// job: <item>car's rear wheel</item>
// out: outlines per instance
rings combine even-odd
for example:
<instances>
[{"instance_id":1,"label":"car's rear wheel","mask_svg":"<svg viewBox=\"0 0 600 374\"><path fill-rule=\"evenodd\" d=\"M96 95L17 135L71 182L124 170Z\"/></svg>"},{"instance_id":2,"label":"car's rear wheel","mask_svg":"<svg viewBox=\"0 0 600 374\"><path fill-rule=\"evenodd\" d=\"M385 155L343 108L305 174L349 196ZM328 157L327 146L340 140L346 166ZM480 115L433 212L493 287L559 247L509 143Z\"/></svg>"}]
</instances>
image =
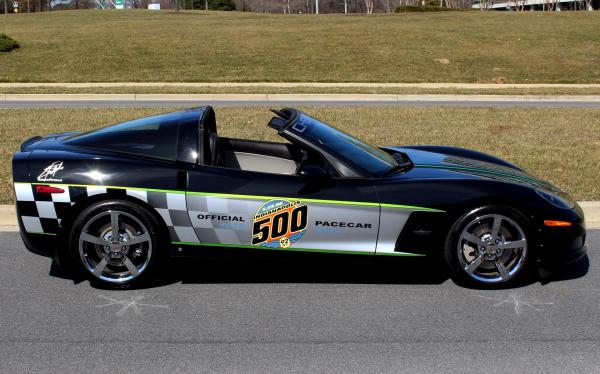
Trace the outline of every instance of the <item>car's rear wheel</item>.
<instances>
[{"instance_id":1,"label":"car's rear wheel","mask_svg":"<svg viewBox=\"0 0 600 374\"><path fill-rule=\"evenodd\" d=\"M93 282L104 286L113 287L139 285L150 277L157 265L159 254L159 235L158 224L153 216L143 208L127 201L114 200L96 203L85 209L75 220L70 237L70 250L73 261L79 271Z\"/></svg>"},{"instance_id":2,"label":"car's rear wheel","mask_svg":"<svg viewBox=\"0 0 600 374\"><path fill-rule=\"evenodd\" d=\"M447 238L445 248L445 257L455 281L460 284L480 288L499 288L508 287L522 281L528 271L531 248L526 221L522 214L512 208L500 206L488 206L472 210L460 217L452 227Z\"/></svg>"}]
</instances>

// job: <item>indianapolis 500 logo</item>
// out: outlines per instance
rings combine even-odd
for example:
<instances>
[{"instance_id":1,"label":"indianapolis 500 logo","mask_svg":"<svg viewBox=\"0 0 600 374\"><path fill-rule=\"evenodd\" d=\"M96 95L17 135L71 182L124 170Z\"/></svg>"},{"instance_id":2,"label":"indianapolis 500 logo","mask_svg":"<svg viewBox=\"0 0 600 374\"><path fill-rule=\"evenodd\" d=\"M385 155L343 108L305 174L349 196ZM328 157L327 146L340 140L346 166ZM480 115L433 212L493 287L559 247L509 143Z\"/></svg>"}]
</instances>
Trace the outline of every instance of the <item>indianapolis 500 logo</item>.
<instances>
[{"instance_id":1,"label":"indianapolis 500 logo","mask_svg":"<svg viewBox=\"0 0 600 374\"><path fill-rule=\"evenodd\" d=\"M252 244L273 248L287 248L300 239L305 233L307 226L307 222L308 206L298 201L291 201L280 199L268 201L261 205L253 217Z\"/></svg>"}]
</instances>

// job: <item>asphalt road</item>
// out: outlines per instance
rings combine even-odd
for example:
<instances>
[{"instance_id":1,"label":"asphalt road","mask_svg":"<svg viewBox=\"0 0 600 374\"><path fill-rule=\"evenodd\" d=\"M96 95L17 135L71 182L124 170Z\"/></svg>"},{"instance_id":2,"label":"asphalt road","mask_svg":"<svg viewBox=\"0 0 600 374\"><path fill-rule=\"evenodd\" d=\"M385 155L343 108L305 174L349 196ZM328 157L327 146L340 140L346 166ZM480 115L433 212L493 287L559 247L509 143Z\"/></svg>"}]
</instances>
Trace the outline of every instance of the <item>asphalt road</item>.
<instances>
[{"instance_id":1,"label":"asphalt road","mask_svg":"<svg viewBox=\"0 0 600 374\"><path fill-rule=\"evenodd\" d=\"M457 287L438 270L430 270L423 262L385 267L362 263L318 264L263 261L241 262L187 262L183 269L172 270L170 282L143 290L113 291L91 288L87 282L76 283L61 276L49 259L33 255L25 250L16 233L0 233L0 373L35 372L75 373L102 372L229 372L254 373L277 372L409 372L475 373L488 372L533 373L564 372L600 373L600 273L593 271L600 263L600 230L588 230L589 257L549 279L516 289L496 291L471 290Z\"/></svg>"},{"instance_id":2,"label":"asphalt road","mask_svg":"<svg viewBox=\"0 0 600 374\"><path fill-rule=\"evenodd\" d=\"M277 101L267 100L233 100L229 101L217 100L194 100L182 101L176 100L170 101L156 100L158 101L130 100L119 101L113 100L96 100L32 101L0 101L0 109L47 108L110 108L153 107L181 107L206 105L217 106L308 106L413 106L421 107L434 106L483 107L522 107L551 108L600 108L600 101L526 101L522 100L508 101L447 100L436 100L422 101L416 100L396 101L359 100L333 100L314 101L294 100Z\"/></svg>"}]
</instances>

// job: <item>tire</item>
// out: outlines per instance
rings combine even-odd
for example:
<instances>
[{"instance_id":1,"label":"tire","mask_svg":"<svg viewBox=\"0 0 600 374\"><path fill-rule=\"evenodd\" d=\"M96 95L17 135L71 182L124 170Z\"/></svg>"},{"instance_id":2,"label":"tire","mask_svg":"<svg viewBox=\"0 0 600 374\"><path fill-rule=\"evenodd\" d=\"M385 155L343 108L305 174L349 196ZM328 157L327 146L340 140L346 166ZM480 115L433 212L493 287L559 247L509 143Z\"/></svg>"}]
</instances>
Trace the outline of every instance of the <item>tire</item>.
<instances>
[{"instance_id":1,"label":"tire","mask_svg":"<svg viewBox=\"0 0 600 374\"><path fill-rule=\"evenodd\" d=\"M529 234L529 226L525 217L518 211L512 208L504 206L484 206L469 211L458 218L447 235L444 251L444 256L453 280L460 285L468 287L484 289L495 289L512 287L521 283L529 273L531 261L534 257L532 251L534 247Z\"/></svg>"},{"instance_id":2,"label":"tire","mask_svg":"<svg viewBox=\"0 0 600 374\"><path fill-rule=\"evenodd\" d=\"M160 225L156 218L144 208L130 202L122 200L107 200L92 204L81 212L74 222L69 237L69 251L75 272L88 279L93 284L101 287L110 288L137 287L142 285L152 278L160 263L162 241L160 235ZM112 232L116 223L119 235L117 240L113 240Z\"/></svg>"}]
</instances>

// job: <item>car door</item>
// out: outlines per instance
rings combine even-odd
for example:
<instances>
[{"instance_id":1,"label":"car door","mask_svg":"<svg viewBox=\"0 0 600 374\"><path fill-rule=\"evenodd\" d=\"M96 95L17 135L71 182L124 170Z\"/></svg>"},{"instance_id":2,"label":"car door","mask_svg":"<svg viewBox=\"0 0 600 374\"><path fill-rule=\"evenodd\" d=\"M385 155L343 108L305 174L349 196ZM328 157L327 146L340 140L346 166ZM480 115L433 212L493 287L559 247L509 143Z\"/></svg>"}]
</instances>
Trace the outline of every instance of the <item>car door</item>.
<instances>
[{"instance_id":1,"label":"car door","mask_svg":"<svg viewBox=\"0 0 600 374\"><path fill-rule=\"evenodd\" d=\"M199 166L188 172L188 187L186 195L187 208L197 240L193 239L194 243L185 243L207 246L235 247L314 252L348 252L374 255L378 234L380 209L374 188L367 178L330 178L326 180L307 180L296 175L286 175L208 166Z\"/></svg>"}]
</instances>

